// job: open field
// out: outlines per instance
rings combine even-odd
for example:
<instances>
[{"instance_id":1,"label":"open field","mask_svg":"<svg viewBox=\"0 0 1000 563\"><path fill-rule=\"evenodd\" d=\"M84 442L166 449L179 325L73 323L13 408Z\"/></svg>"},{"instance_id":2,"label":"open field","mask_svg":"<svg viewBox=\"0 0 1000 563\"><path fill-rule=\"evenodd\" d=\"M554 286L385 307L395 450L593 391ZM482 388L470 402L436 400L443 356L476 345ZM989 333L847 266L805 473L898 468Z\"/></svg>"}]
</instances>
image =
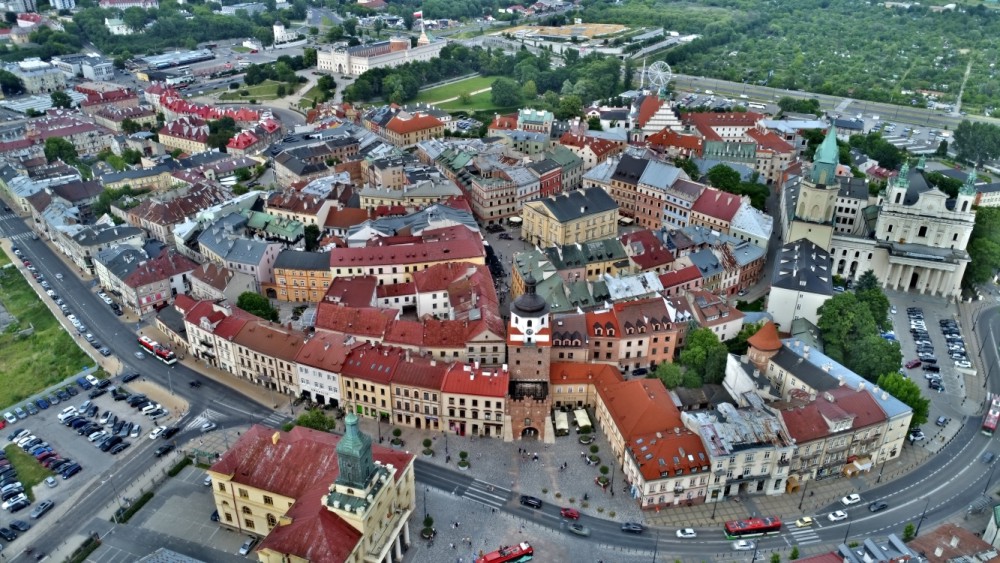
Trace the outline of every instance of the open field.
<instances>
[{"instance_id":1,"label":"open field","mask_svg":"<svg viewBox=\"0 0 1000 563\"><path fill-rule=\"evenodd\" d=\"M431 103L459 96L464 93L469 93L486 88L490 87L492 83L497 77L476 76L453 83L440 86L419 92L418 97L413 101L423 103ZM487 98L490 96L487 92Z\"/></svg>"},{"instance_id":2,"label":"open field","mask_svg":"<svg viewBox=\"0 0 1000 563\"><path fill-rule=\"evenodd\" d=\"M471 96L469 103L464 104L459 100L455 100L441 104L440 109L447 111L465 111L469 112L484 111L490 111L499 110L492 101L492 92L488 91L477 94Z\"/></svg>"},{"instance_id":3,"label":"open field","mask_svg":"<svg viewBox=\"0 0 1000 563\"><path fill-rule=\"evenodd\" d=\"M257 101L278 99L277 90L284 83L268 80L260 84L252 86L243 86L237 90L227 90L219 96L219 100L232 101L247 101L251 99L259 100ZM287 95L293 94L297 87L284 84ZM248 94L245 96L240 95L240 92L245 90Z\"/></svg>"},{"instance_id":4,"label":"open field","mask_svg":"<svg viewBox=\"0 0 1000 563\"><path fill-rule=\"evenodd\" d=\"M309 107L313 102L319 100L323 93L319 86L314 86L301 96L300 106L304 107Z\"/></svg>"},{"instance_id":5,"label":"open field","mask_svg":"<svg viewBox=\"0 0 1000 563\"><path fill-rule=\"evenodd\" d=\"M15 267L0 268L0 302L17 320L0 337L0 408L5 408L24 400L35 393L76 373L94 362L80 348L74 340L63 328ZM16 333L33 326L33 334L22 337ZM8 260L7 256L0 250L0 260Z\"/></svg>"}]
</instances>

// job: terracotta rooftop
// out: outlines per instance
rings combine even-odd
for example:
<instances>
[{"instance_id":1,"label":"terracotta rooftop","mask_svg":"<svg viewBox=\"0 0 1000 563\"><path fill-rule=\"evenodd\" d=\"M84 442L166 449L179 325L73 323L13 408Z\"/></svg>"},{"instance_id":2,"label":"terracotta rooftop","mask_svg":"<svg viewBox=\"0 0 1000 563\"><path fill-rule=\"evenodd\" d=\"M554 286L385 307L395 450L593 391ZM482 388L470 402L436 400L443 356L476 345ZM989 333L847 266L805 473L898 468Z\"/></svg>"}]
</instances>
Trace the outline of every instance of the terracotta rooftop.
<instances>
[{"instance_id":1,"label":"terracotta rooftop","mask_svg":"<svg viewBox=\"0 0 1000 563\"><path fill-rule=\"evenodd\" d=\"M598 363L564 362L550 362L550 385L571 384L592 384L596 386L610 386L622 382L623 377L620 371L610 364Z\"/></svg>"},{"instance_id":2,"label":"terracotta rooftop","mask_svg":"<svg viewBox=\"0 0 1000 563\"><path fill-rule=\"evenodd\" d=\"M716 218L728 223L733 219L741 204L741 196L733 194L712 188L707 188L698 198L694 203L692 207L692 212L697 212L710 217Z\"/></svg>"},{"instance_id":3,"label":"terracotta rooftop","mask_svg":"<svg viewBox=\"0 0 1000 563\"><path fill-rule=\"evenodd\" d=\"M627 441L659 432L674 432L674 428L684 428L679 412L663 383L658 379L635 379L598 388L608 409L609 413L622 437Z\"/></svg>"},{"instance_id":4,"label":"terracotta rooftop","mask_svg":"<svg viewBox=\"0 0 1000 563\"><path fill-rule=\"evenodd\" d=\"M747 135L754 139L757 143L759 148L773 151L779 153L789 153L794 152L794 148L779 135L772 131L752 128L747 131Z\"/></svg>"},{"instance_id":5,"label":"terracotta rooftop","mask_svg":"<svg viewBox=\"0 0 1000 563\"><path fill-rule=\"evenodd\" d=\"M508 388L509 372L498 368L483 368L477 369L472 365L460 363L453 363L450 367L442 383L441 392L446 393L464 395L471 395L500 398L505 396Z\"/></svg>"},{"instance_id":6,"label":"terracotta rooftop","mask_svg":"<svg viewBox=\"0 0 1000 563\"><path fill-rule=\"evenodd\" d=\"M663 102L655 95L647 95L643 100L640 105L637 117L637 124L640 128L644 127L662 106Z\"/></svg>"},{"instance_id":7,"label":"terracotta rooftop","mask_svg":"<svg viewBox=\"0 0 1000 563\"><path fill-rule=\"evenodd\" d=\"M183 255L168 251L163 253L158 257L141 264L122 281L131 288L137 288L168 279L174 276L193 271L198 265Z\"/></svg>"},{"instance_id":8,"label":"terracotta rooftop","mask_svg":"<svg viewBox=\"0 0 1000 563\"><path fill-rule=\"evenodd\" d=\"M396 370L392 377L393 384L411 387L418 387L440 391L446 374L449 369L449 364L445 362L423 357L412 353L405 356L405 360L396 365Z\"/></svg>"},{"instance_id":9,"label":"terracotta rooftop","mask_svg":"<svg viewBox=\"0 0 1000 563\"><path fill-rule=\"evenodd\" d=\"M668 288L678 286L693 281L701 279L701 274L697 266L692 265L681 269L664 273L659 276L660 281L664 288Z\"/></svg>"},{"instance_id":10,"label":"terracotta rooftop","mask_svg":"<svg viewBox=\"0 0 1000 563\"><path fill-rule=\"evenodd\" d=\"M356 276L354 277L335 277L323 298L323 302L336 303L348 307L364 308L373 306L376 288L382 288L375 276Z\"/></svg>"},{"instance_id":11,"label":"terracotta rooftop","mask_svg":"<svg viewBox=\"0 0 1000 563\"><path fill-rule=\"evenodd\" d=\"M794 438L796 443L800 444L824 438L833 434L830 430L830 425L833 421L854 418L849 432L877 424L886 419L886 415L872 397L867 390L854 390L847 386L843 386L819 393L813 401L803 406L778 410L790 437Z\"/></svg>"},{"instance_id":12,"label":"terracotta rooftop","mask_svg":"<svg viewBox=\"0 0 1000 563\"><path fill-rule=\"evenodd\" d=\"M350 351L341 372L342 377L348 377L370 381L380 384L386 385L390 383L399 363L405 361L405 351L400 348L388 346L364 344Z\"/></svg>"},{"instance_id":13,"label":"terracotta rooftop","mask_svg":"<svg viewBox=\"0 0 1000 563\"><path fill-rule=\"evenodd\" d=\"M197 279L203 283L220 291L224 290L234 275L229 269L211 262L208 262L196 268L192 274L192 278Z\"/></svg>"},{"instance_id":14,"label":"terracotta rooftop","mask_svg":"<svg viewBox=\"0 0 1000 563\"><path fill-rule=\"evenodd\" d=\"M665 129L647 137L647 143L652 146L657 147L671 147L680 149L684 149L700 156L703 148L703 139L695 135L686 134L682 134L670 129Z\"/></svg>"},{"instance_id":15,"label":"terracotta rooftop","mask_svg":"<svg viewBox=\"0 0 1000 563\"><path fill-rule=\"evenodd\" d=\"M338 248L330 251L331 268L354 267L362 267L372 265L394 265L415 264L442 261L458 261L483 257L485 252L481 241L473 238L408 245L370 246L355 248Z\"/></svg>"},{"instance_id":16,"label":"terracotta rooftop","mask_svg":"<svg viewBox=\"0 0 1000 563\"><path fill-rule=\"evenodd\" d=\"M297 363L320 369L335 374L340 373L350 351L362 344L352 336L346 336L322 332L318 332L300 348L296 359Z\"/></svg>"},{"instance_id":17,"label":"terracotta rooftop","mask_svg":"<svg viewBox=\"0 0 1000 563\"><path fill-rule=\"evenodd\" d=\"M781 349L782 343L776 325L771 321L767 321L760 329L747 339L747 344L760 351L776 351Z\"/></svg>"},{"instance_id":18,"label":"terracotta rooftop","mask_svg":"<svg viewBox=\"0 0 1000 563\"><path fill-rule=\"evenodd\" d=\"M317 304L316 328L325 330L382 340L390 323L399 313L393 310L363 307L350 307L324 301Z\"/></svg>"},{"instance_id":19,"label":"terracotta rooftop","mask_svg":"<svg viewBox=\"0 0 1000 563\"><path fill-rule=\"evenodd\" d=\"M264 320L257 320L246 324L233 339L233 342L260 354L293 363L305 341L304 334Z\"/></svg>"},{"instance_id":20,"label":"terracotta rooftop","mask_svg":"<svg viewBox=\"0 0 1000 563\"><path fill-rule=\"evenodd\" d=\"M443 127L443 123L437 118L428 114L420 113L410 114L410 118L402 118L398 112L386 125L386 129L395 133L403 135L414 132L427 130L439 127Z\"/></svg>"},{"instance_id":21,"label":"terracotta rooftop","mask_svg":"<svg viewBox=\"0 0 1000 563\"><path fill-rule=\"evenodd\" d=\"M357 208L345 208L341 209L331 209L327 217L325 227L334 228L346 229L362 223L370 218L369 214L366 210Z\"/></svg>"},{"instance_id":22,"label":"terracotta rooftop","mask_svg":"<svg viewBox=\"0 0 1000 563\"><path fill-rule=\"evenodd\" d=\"M665 474L675 476L680 472L684 475L690 475L709 470L711 463L705 450L700 436L683 427L676 427L680 432L666 431L659 431L637 437L627 442L626 446L635 460L645 481L661 480Z\"/></svg>"},{"instance_id":23,"label":"terracotta rooftop","mask_svg":"<svg viewBox=\"0 0 1000 563\"><path fill-rule=\"evenodd\" d=\"M967 561L995 562L1000 561L996 548L982 538L978 534L952 523L946 523L909 541L907 544L910 549L925 556L929 563L939 563Z\"/></svg>"},{"instance_id":24,"label":"terracotta rooftop","mask_svg":"<svg viewBox=\"0 0 1000 563\"><path fill-rule=\"evenodd\" d=\"M630 232L622 236L621 241L628 251L631 260L637 264L641 270L651 270L672 263L675 258L673 254L652 231L647 229Z\"/></svg>"}]
</instances>

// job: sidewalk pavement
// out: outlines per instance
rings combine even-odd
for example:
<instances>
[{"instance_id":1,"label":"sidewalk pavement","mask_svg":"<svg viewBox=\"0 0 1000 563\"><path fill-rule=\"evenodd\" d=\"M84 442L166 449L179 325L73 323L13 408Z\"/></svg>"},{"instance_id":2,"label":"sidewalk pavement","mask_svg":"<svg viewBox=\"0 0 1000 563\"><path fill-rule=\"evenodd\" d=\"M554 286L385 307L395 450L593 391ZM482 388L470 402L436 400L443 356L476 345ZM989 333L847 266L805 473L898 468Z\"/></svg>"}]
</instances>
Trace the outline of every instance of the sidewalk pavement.
<instances>
[{"instance_id":1,"label":"sidewalk pavement","mask_svg":"<svg viewBox=\"0 0 1000 563\"><path fill-rule=\"evenodd\" d=\"M66 561L79 546L88 538L88 532L98 534L102 537L113 531L115 527L112 517L119 506L126 506L130 502L134 501L147 491L154 490L167 476L167 471L182 459L182 455L176 451L161 458L141 475L126 484L122 482L122 488L115 489L116 496L111 498L86 524L91 529L73 534L52 548L44 547L38 548L48 554L48 559L54 561ZM71 498L60 504L64 508L64 512L94 491L92 487L81 487ZM35 542L19 542L19 548L35 545L46 546L45 541ZM115 477L112 473L116 468L112 467L102 478L102 483ZM28 533L29 538L33 532L42 531L43 527L33 527ZM55 521L56 525L61 524L61 516ZM41 536L36 538L36 540L42 540Z\"/></svg>"}]
</instances>

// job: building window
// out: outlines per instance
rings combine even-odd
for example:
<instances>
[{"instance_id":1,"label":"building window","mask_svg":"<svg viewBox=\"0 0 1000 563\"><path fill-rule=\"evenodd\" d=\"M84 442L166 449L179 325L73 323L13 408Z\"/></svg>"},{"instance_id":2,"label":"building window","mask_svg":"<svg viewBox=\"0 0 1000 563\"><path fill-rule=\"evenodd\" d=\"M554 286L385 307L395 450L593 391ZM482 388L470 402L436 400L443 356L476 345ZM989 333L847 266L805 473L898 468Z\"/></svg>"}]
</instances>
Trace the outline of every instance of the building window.
<instances>
[{"instance_id":1,"label":"building window","mask_svg":"<svg viewBox=\"0 0 1000 563\"><path fill-rule=\"evenodd\" d=\"M233 518L231 514L227 512L228 513L224 513L224 515L226 522L231 523L233 520Z\"/></svg>"},{"instance_id":2,"label":"building window","mask_svg":"<svg viewBox=\"0 0 1000 563\"><path fill-rule=\"evenodd\" d=\"M244 527L248 529L255 529L255 526L253 520L249 518L246 518L244 522Z\"/></svg>"},{"instance_id":3,"label":"building window","mask_svg":"<svg viewBox=\"0 0 1000 563\"><path fill-rule=\"evenodd\" d=\"M264 496L263 499L265 505L272 505L272 507L274 503L272 497L268 496Z\"/></svg>"},{"instance_id":4,"label":"building window","mask_svg":"<svg viewBox=\"0 0 1000 563\"><path fill-rule=\"evenodd\" d=\"M276 517L272 514L267 514L267 523L269 528L272 528L276 526L277 522Z\"/></svg>"},{"instance_id":5,"label":"building window","mask_svg":"<svg viewBox=\"0 0 1000 563\"><path fill-rule=\"evenodd\" d=\"M243 514L252 515L252 510L247 506L243 506L242 508L242 512Z\"/></svg>"},{"instance_id":6,"label":"building window","mask_svg":"<svg viewBox=\"0 0 1000 563\"><path fill-rule=\"evenodd\" d=\"M247 490L240 488L242 489L238 489L238 493L240 498L244 498L245 499L249 498L249 494L248 494Z\"/></svg>"}]
</instances>

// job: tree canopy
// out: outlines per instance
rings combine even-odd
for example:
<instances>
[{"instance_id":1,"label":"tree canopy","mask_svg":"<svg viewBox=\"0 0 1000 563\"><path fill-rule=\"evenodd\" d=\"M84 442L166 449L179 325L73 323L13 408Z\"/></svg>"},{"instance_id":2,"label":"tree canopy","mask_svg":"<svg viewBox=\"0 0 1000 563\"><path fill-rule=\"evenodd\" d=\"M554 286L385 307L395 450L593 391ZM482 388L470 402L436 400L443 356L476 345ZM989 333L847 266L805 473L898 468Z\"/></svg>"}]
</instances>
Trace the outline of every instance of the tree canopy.
<instances>
[{"instance_id":1,"label":"tree canopy","mask_svg":"<svg viewBox=\"0 0 1000 563\"><path fill-rule=\"evenodd\" d=\"M679 364L668 362L661 362L654 371L648 374L647 378L659 378L666 388L673 389L683 384L683 370Z\"/></svg>"},{"instance_id":2,"label":"tree canopy","mask_svg":"<svg viewBox=\"0 0 1000 563\"><path fill-rule=\"evenodd\" d=\"M48 162L52 162L56 160L61 160L67 163L75 163L78 159L78 155L75 146L69 141L61 137L51 137L45 140L44 149L44 153Z\"/></svg>"},{"instance_id":3,"label":"tree canopy","mask_svg":"<svg viewBox=\"0 0 1000 563\"><path fill-rule=\"evenodd\" d=\"M711 329L702 327L694 330L687 335L685 345L679 357L679 364L685 368L685 386L696 387L700 386L704 383L720 383L724 378L728 352L726 346L719 341L718 337ZM687 380L689 376L698 379L693 386Z\"/></svg>"},{"instance_id":4,"label":"tree canopy","mask_svg":"<svg viewBox=\"0 0 1000 563\"><path fill-rule=\"evenodd\" d=\"M330 432L336 428L336 419L327 415L320 409L311 409L298 416L292 425L305 427L324 432Z\"/></svg>"},{"instance_id":5,"label":"tree canopy","mask_svg":"<svg viewBox=\"0 0 1000 563\"><path fill-rule=\"evenodd\" d=\"M255 292L248 291L241 294L238 298L237 307L264 319L278 322L278 311L271 304L267 298Z\"/></svg>"},{"instance_id":6,"label":"tree canopy","mask_svg":"<svg viewBox=\"0 0 1000 563\"><path fill-rule=\"evenodd\" d=\"M884 374L877 379L877 385L892 396L910 407L913 413L911 419L910 428L916 428L928 421L930 401L922 396L920 387L911 380L896 372Z\"/></svg>"},{"instance_id":7,"label":"tree canopy","mask_svg":"<svg viewBox=\"0 0 1000 563\"><path fill-rule=\"evenodd\" d=\"M500 77L493 81L491 85L491 99L494 104L499 107L515 107L519 105L521 101L521 88L519 84L513 80L508 78Z\"/></svg>"},{"instance_id":8,"label":"tree canopy","mask_svg":"<svg viewBox=\"0 0 1000 563\"><path fill-rule=\"evenodd\" d=\"M963 120L954 131L954 147L959 158L973 162L977 167L981 166L987 161L992 160L1000 156L1000 128L992 124L978 121L974 122Z\"/></svg>"},{"instance_id":9,"label":"tree canopy","mask_svg":"<svg viewBox=\"0 0 1000 563\"><path fill-rule=\"evenodd\" d=\"M870 381L874 381L882 374L898 370L902 360L902 355L898 342L883 339L879 332L870 307L881 308L880 300L873 294L880 289L867 289L865 298L859 299L855 292L844 292L835 295L824 303L819 309L820 316L817 324L824 342L824 351L826 355ZM881 318L885 318L888 307L888 302Z\"/></svg>"},{"instance_id":10,"label":"tree canopy","mask_svg":"<svg viewBox=\"0 0 1000 563\"><path fill-rule=\"evenodd\" d=\"M970 287L983 283L991 279L1000 268L1000 208L992 207L978 207L976 214L975 224L967 248L971 261L967 264L963 279L963 285Z\"/></svg>"}]
</instances>

